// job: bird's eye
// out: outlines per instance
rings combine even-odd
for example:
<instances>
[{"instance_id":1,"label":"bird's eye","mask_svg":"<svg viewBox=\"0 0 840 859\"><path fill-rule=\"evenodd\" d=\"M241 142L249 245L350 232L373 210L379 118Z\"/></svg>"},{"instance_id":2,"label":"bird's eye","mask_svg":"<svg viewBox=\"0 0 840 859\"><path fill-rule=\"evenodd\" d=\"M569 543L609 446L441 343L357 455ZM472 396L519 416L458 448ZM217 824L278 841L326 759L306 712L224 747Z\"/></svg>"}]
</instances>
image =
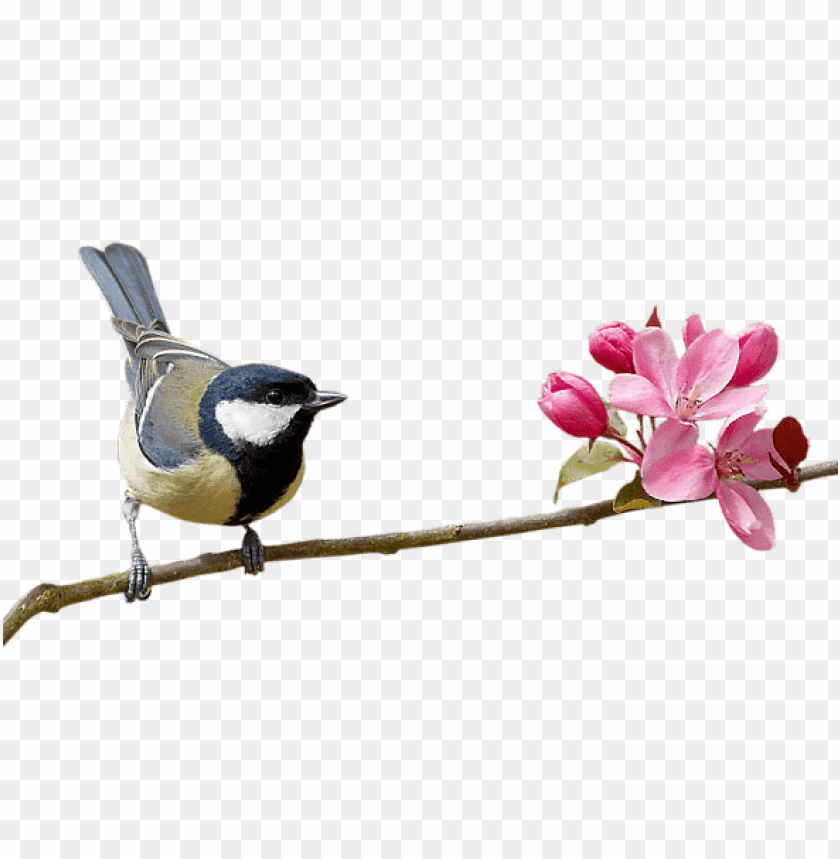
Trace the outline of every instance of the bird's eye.
<instances>
[{"instance_id":1,"label":"bird's eye","mask_svg":"<svg viewBox=\"0 0 840 859\"><path fill-rule=\"evenodd\" d=\"M283 400L283 396L281 392L275 389L273 389L268 391L265 395L265 401L270 404L280 404Z\"/></svg>"}]
</instances>

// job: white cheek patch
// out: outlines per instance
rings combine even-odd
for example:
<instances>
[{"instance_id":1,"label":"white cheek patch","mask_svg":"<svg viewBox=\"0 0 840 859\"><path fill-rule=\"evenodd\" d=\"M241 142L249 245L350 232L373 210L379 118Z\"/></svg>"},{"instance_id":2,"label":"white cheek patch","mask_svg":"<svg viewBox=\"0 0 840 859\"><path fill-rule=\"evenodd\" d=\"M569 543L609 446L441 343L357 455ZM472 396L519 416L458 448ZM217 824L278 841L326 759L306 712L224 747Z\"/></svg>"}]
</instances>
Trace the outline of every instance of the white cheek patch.
<instances>
[{"instance_id":1,"label":"white cheek patch","mask_svg":"<svg viewBox=\"0 0 840 859\"><path fill-rule=\"evenodd\" d=\"M299 409L299 405L280 406L237 399L232 401L221 401L216 406L215 415L225 434L233 441L243 441L256 445L266 445L272 442L289 424Z\"/></svg>"}]
</instances>

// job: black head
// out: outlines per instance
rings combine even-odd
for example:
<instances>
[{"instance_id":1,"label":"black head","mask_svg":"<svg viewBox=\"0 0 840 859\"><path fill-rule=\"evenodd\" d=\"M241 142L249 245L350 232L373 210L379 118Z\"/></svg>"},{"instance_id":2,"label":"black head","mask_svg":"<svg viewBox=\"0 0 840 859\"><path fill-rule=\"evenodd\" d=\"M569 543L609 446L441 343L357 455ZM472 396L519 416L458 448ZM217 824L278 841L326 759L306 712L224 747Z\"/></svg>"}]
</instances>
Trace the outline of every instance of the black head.
<instances>
[{"instance_id":1,"label":"black head","mask_svg":"<svg viewBox=\"0 0 840 859\"><path fill-rule=\"evenodd\" d=\"M270 365L252 364L227 369L213 379L201 400L199 408L199 427L202 439L207 446L233 461L245 455L261 455L284 445L301 446L318 411L341 402L347 397L334 392L319 392L309 377Z\"/></svg>"}]
</instances>

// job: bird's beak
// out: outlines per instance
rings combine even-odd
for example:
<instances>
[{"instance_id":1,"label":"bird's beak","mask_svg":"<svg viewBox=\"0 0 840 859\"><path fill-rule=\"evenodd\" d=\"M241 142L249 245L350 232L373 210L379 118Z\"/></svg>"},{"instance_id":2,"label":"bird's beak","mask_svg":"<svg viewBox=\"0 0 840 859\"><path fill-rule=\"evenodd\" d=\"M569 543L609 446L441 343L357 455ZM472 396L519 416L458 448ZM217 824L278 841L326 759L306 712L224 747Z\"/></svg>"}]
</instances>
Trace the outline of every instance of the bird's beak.
<instances>
[{"instance_id":1,"label":"bird's beak","mask_svg":"<svg viewBox=\"0 0 840 859\"><path fill-rule=\"evenodd\" d=\"M337 392L323 391L316 391L316 400L308 405L315 411L318 411L335 406L347 399L346 395Z\"/></svg>"}]
</instances>

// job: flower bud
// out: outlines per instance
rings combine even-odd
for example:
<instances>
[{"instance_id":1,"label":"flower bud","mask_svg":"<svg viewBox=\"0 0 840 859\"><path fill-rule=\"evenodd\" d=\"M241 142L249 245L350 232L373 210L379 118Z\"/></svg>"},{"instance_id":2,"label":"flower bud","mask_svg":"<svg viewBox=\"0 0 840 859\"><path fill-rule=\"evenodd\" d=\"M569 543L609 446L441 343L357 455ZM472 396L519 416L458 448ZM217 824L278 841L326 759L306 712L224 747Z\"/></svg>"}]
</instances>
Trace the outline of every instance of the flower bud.
<instances>
[{"instance_id":1,"label":"flower bud","mask_svg":"<svg viewBox=\"0 0 840 859\"><path fill-rule=\"evenodd\" d=\"M776 450L790 469L794 469L806 458L809 447L809 443L799 422L794 417L786 417L780 421L773 431L773 444Z\"/></svg>"},{"instance_id":2,"label":"flower bud","mask_svg":"<svg viewBox=\"0 0 840 859\"><path fill-rule=\"evenodd\" d=\"M657 311L657 307L655 306L653 311L646 324L646 327L655 327L662 328L661 322L660 322Z\"/></svg>"},{"instance_id":3,"label":"flower bud","mask_svg":"<svg viewBox=\"0 0 840 859\"><path fill-rule=\"evenodd\" d=\"M799 477L801 470L797 466L806 458L809 447L809 443L798 421L792 417L785 417L772 431L773 449L769 454L770 464L782 475L787 489L793 492L797 491L799 484ZM779 454L783 461L784 465L775 458L774 452Z\"/></svg>"},{"instance_id":4,"label":"flower bud","mask_svg":"<svg viewBox=\"0 0 840 859\"><path fill-rule=\"evenodd\" d=\"M568 373L551 373L543 386L543 398L537 402L545 415L559 428L570 435L582 438L595 438L601 435L608 425L608 417L606 407L594 387L584 379L576 375Z\"/></svg>"},{"instance_id":5,"label":"flower bud","mask_svg":"<svg viewBox=\"0 0 840 859\"><path fill-rule=\"evenodd\" d=\"M623 322L607 322L597 327L589 336L589 347L591 355L599 364L615 373L633 373L633 342L636 335L635 331Z\"/></svg>"},{"instance_id":6,"label":"flower bud","mask_svg":"<svg viewBox=\"0 0 840 859\"><path fill-rule=\"evenodd\" d=\"M740 351L738 363L732 379L729 384L730 387L744 387L764 377L772 367L776 360L778 352L778 338L773 328L769 325L761 323L756 323L744 329L738 336Z\"/></svg>"}]
</instances>

